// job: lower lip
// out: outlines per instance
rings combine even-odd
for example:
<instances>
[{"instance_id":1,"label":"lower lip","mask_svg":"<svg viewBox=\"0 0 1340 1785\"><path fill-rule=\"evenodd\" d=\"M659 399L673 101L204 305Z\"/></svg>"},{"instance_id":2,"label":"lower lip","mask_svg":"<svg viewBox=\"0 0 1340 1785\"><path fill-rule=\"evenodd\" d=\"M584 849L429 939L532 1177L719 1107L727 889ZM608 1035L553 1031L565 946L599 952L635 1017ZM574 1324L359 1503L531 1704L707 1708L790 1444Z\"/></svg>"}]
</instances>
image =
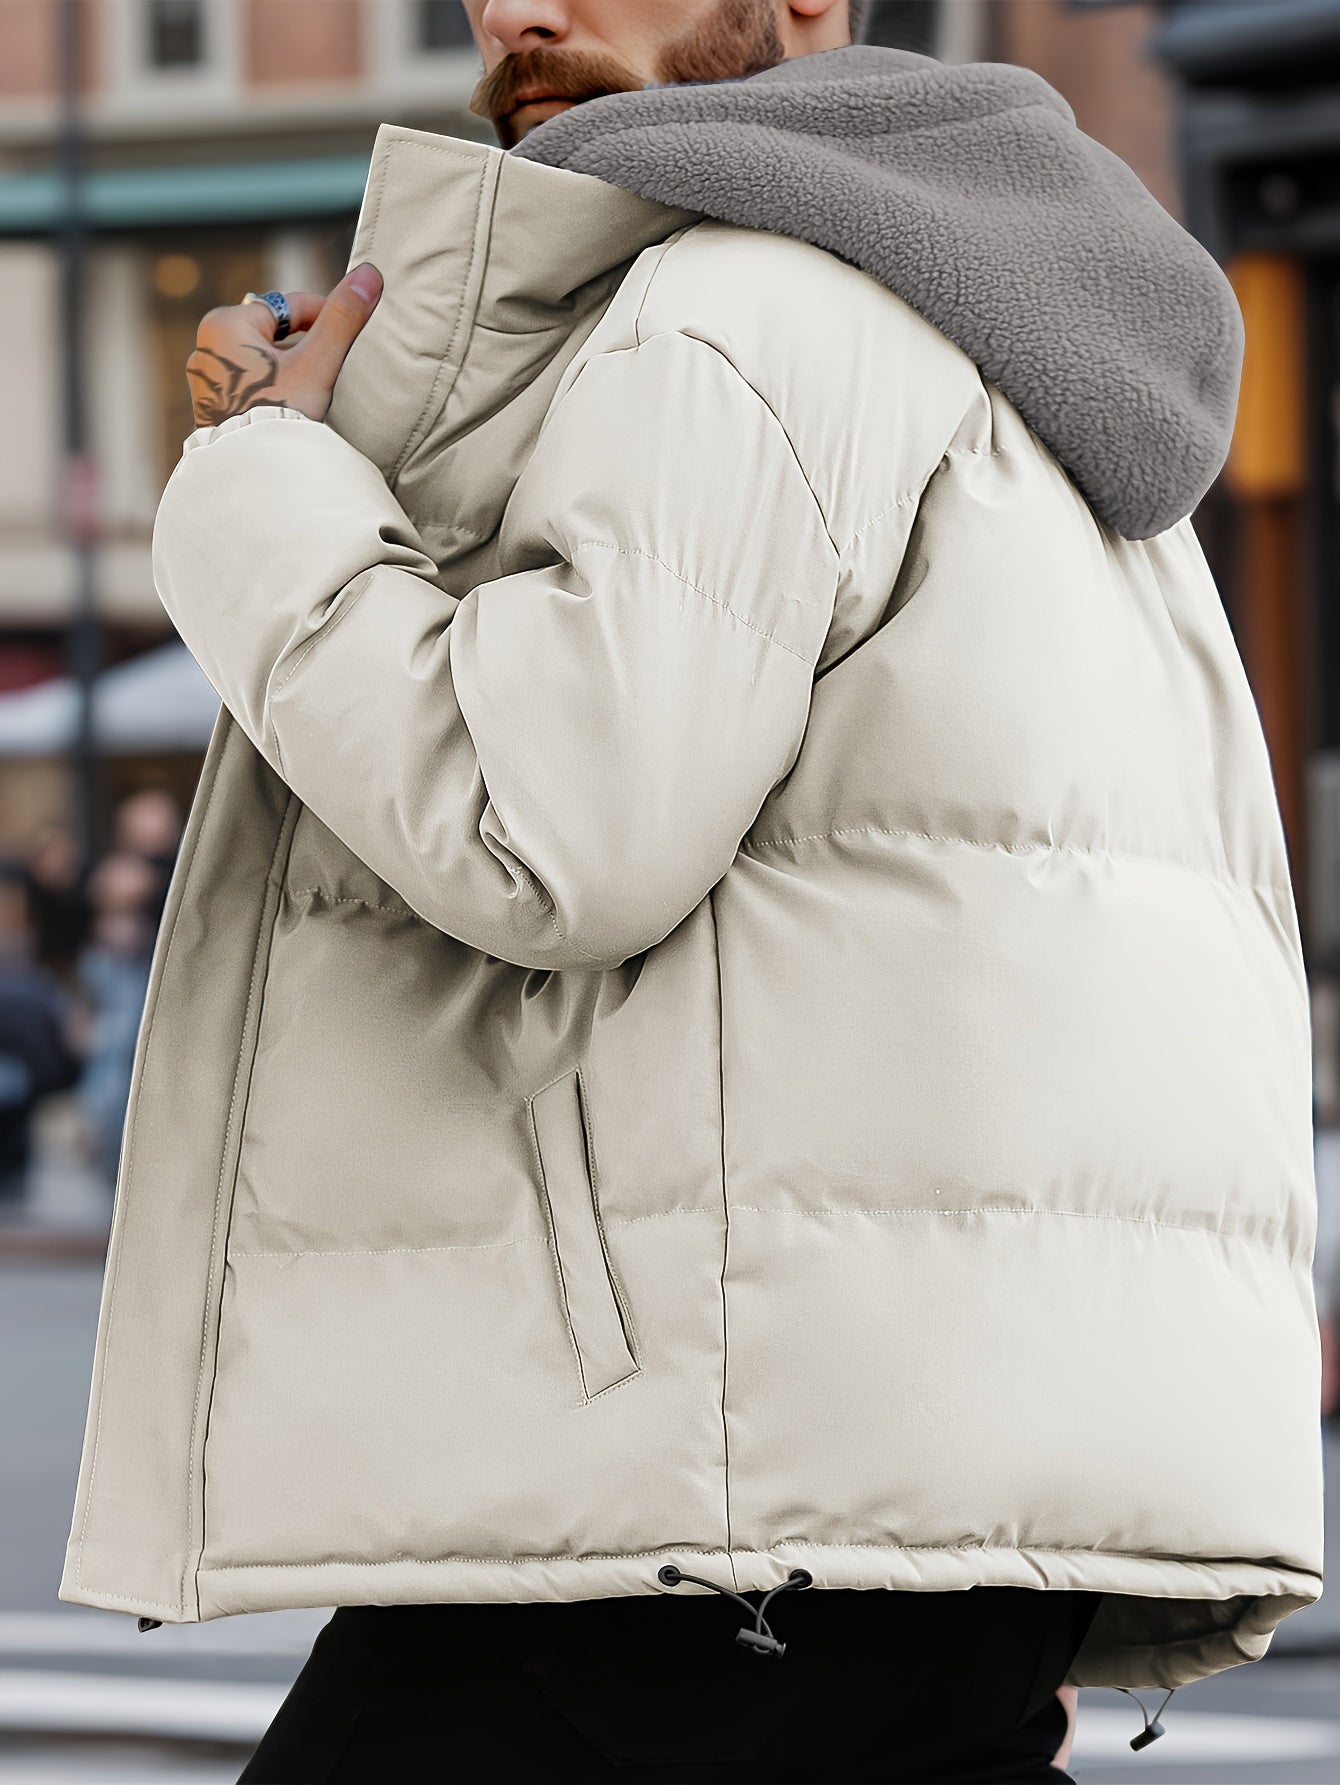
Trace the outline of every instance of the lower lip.
<instances>
[{"instance_id":1,"label":"lower lip","mask_svg":"<svg viewBox=\"0 0 1340 1785\"><path fill-rule=\"evenodd\" d=\"M534 109L545 110L553 108L562 109L569 107L575 102L569 99L555 98L544 98L525 102L514 109L518 112L522 112Z\"/></svg>"}]
</instances>

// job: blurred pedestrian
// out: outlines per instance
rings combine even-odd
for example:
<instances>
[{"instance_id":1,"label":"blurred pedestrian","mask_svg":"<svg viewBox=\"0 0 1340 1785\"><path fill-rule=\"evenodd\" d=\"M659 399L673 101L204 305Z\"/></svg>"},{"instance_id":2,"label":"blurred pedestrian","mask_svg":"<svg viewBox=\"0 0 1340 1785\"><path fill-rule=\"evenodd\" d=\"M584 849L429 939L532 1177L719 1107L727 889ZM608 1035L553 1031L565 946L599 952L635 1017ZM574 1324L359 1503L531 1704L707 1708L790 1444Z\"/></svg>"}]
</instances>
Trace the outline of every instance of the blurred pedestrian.
<instances>
[{"instance_id":1,"label":"blurred pedestrian","mask_svg":"<svg viewBox=\"0 0 1340 1785\"><path fill-rule=\"evenodd\" d=\"M112 839L115 850L139 855L155 870L155 888L147 902L146 913L155 931L160 925L172 871L175 864L183 830L183 815L176 797L165 787L149 787L128 795L119 802L114 815Z\"/></svg>"},{"instance_id":2,"label":"blurred pedestrian","mask_svg":"<svg viewBox=\"0 0 1340 1785\"><path fill-rule=\"evenodd\" d=\"M115 1181L138 1030L146 996L157 923L161 871L143 856L119 849L100 858L89 877L88 890L93 916L90 937L78 960L79 983L92 1009L87 1055L78 1084L79 1099L90 1128L93 1158L110 1187Z\"/></svg>"},{"instance_id":3,"label":"blurred pedestrian","mask_svg":"<svg viewBox=\"0 0 1340 1785\"><path fill-rule=\"evenodd\" d=\"M75 984L77 958L88 936L91 915L76 836L68 824L55 819L40 825L24 853L24 868L35 935L35 958L67 985Z\"/></svg>"},{"instance_id":4,"label":"blurred pedestrian","mask_svg":"<svg viewBox=\"0 0 1340 1785\"><path fill-rule=\"evenodd\" d=\"M75 1042L77 1019L71 994L37 957L37 939L32 919L29 878L22 861L0 861L0 1202L12 1206L26 1198L31 1149L31 1122L36 1107L44 1096L69 1088L75 1081L81 1065Z\"/></svg>"}]
</instances>

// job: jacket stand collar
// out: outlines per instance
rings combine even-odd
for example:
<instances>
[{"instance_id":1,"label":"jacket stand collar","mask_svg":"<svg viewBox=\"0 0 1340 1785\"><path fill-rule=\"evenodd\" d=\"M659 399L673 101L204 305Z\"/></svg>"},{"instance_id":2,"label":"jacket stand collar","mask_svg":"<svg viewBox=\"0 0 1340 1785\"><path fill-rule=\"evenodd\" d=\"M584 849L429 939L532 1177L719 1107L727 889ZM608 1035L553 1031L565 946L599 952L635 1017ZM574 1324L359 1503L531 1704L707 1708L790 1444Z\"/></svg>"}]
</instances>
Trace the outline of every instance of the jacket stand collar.
<instances>
[{"instance_id":1,"label":"jacket stand collar","mask_svg":"<svg viewBox=\"0 0 1340 1785\"><path fill-rule=\"evenodd\" d=\"M633 256L701 214L645 199L601 179L516 158L501 148L383 122L377 131L349 264L371 259L384 275L383 296L340 371L327 421L379 467L394 486L412 456L449 447L535 379L608 298Z\"/></svg>"}]
</instances>

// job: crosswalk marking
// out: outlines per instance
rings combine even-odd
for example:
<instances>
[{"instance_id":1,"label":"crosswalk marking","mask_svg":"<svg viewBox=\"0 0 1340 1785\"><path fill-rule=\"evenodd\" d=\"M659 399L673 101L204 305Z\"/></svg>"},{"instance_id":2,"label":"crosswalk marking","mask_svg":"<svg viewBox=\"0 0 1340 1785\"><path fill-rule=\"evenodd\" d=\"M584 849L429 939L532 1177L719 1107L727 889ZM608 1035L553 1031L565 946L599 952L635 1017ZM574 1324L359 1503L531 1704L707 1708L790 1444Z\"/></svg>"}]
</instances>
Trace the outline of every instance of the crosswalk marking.
<instances>
[{"instance_id":1,"label":"crosswalk marking","mask_svg":"<svg viewBox=\"0 0 1340 1785\"><path fill-rule=\"evenodd\" d=\"M136 1676L56 1669L0 1666L0 1731L137 1736L184 1742L218 1741L255 1744L267 1728L287 1692L286 1684ZM1142 1768L1144 1776L1214 1763L1234 1767L1270 1763L1276 1766L1340 1756L1340 1723L1321 1719L1181 1710L1167 1714L1167 1731L1153 1753L1133 1754L1128 1743L1141 1727L1138 1710L1095 1704L1082 1692L1072 1763L1076 1770L1091 1766ZM14 1774L0 1767L0 1785L8 1785Z\"/></svg>"}]
</instances>

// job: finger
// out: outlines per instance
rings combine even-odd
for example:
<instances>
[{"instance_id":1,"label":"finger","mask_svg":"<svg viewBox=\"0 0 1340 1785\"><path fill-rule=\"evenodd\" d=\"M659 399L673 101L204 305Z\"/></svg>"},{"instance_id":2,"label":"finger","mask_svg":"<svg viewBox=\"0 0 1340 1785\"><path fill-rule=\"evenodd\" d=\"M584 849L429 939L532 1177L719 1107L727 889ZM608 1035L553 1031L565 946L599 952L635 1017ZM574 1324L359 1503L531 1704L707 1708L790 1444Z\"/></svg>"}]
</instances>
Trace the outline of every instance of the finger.
<instances>
[{"instance_id":1,"label":"finger","mask_svg":"<svg viewBox=\"0 0 1340 1785\"><path fill-rule=\"evenodd\" d=\"M303 352L306 373L328 388L332 387L351 345L368 320L380 297L383 283L380 272L368 261L350 271L327 296L318 316L309 329Z\"/></svg>"},{"instance_id":2,"label":"finger","mask_svg":"<svg viewBox=\"0 0 1340 1785\"><path fill-rule=\"evenodd\" d=\"M288 303L291 317L290 333L294 334L310 328L322 309L325 299L322 294L302 291L287 291L282 294ZM278 319L270 305L255 301L245 302L241 307L248 321L268 340L273 341L278 325Z\"/></svg>"}]
</instances>

